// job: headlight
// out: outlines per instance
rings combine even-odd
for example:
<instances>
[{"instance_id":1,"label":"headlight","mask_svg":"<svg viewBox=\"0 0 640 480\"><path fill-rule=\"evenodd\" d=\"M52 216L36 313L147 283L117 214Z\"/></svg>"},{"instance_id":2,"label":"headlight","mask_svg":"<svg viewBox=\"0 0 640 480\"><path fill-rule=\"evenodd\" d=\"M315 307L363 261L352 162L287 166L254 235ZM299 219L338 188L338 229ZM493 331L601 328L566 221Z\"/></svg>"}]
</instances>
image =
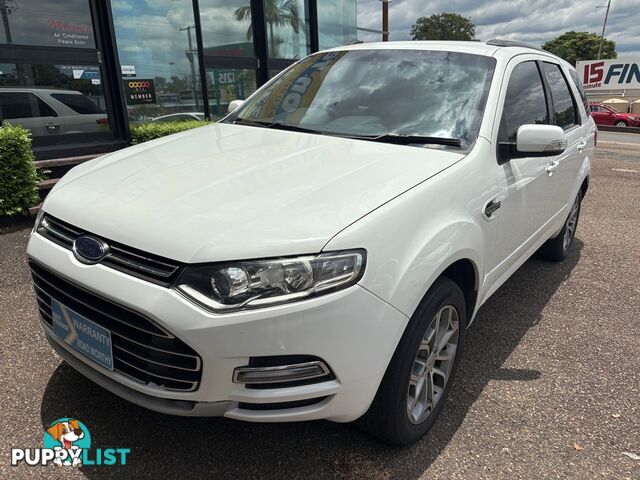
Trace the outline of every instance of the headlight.
<instances>
[{"instance_id":1,"label":"headlight","mask_svg":"<svg viewBox=\"0 0 640 480\"><path fill-rule=\"evenodd\" d=\"M42 207L41 207L36 215L34 223L34 226L31 232L32 234L37 231L44 215L44 211Z\"/></svg>"},{"instance_id":2,"label":"headlight","mask_svg":"<svg viewBox=\"0 0 640 480\"><path fill-rule=\"evenodd\" d=\"M214 311L226 311L269 306L293 301L346 288L357 283L364 273L366 254L364 250L354 250L310 256L202 265L187 267L176 283L176 288L188 297L204 307Z\"/></svg>"}]
</instances>

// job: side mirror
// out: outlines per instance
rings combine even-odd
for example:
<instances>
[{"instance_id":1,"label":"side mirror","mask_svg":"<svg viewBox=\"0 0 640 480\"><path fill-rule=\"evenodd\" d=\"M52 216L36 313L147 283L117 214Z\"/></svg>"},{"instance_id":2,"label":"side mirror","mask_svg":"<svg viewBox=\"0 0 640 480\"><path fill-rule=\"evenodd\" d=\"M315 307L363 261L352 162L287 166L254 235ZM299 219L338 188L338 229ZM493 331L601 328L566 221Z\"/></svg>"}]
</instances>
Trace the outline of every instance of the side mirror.
<instances>
[{"instance_id":1,"label":"side mirror","mask_svg":"<svg viewBox=\"0 0 640 480\"><path fill-rule=\"evenodd\" d=\"M229 103L227 111L229 113L231 113L240 107L244 102L244 100L242 100L236 99L238 100L234 100Z\"/></svg>"},{"instance_id":2,"label":"side mirror","mask_svg":"<svg viewBox=\"0 0 640 480\"><path fill-rule=\"evenodd\" d=\"M530 124L520 126L517 131L516 142L516 148L517 152L523 154L524 157L531 156L553 156L561 154L567 148L567 143L563 129L557 126Z\"/></svg>"},{"instance_id":3,"label":"side mirror","mask_svg":"<svg viewBox=\"0 0 640 480\"><path fill-rule=\"evenodd\" d=\"M555 156L561 154L566 149L567 143L563 129L557 126L537 124L527 124L519 127L517 131L515 143L505 142L500 142L498 146L498 163L503 164L508 162L513 159L531 157L540 157Z\"/></svg>"}]
</instances>

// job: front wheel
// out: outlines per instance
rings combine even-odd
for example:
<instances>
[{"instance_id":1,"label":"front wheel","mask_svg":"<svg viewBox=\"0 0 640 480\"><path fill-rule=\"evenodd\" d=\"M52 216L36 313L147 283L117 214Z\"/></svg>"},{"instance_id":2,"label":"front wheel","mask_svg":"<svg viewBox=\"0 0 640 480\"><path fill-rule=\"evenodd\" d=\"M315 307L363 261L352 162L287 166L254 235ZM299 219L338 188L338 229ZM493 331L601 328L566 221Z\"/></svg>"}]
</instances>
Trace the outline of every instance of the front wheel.
<instances>
[{"instance_id":1,"label":"front wheel","mask_svg":"<svg viewBox=\"0 0 640 480\"><path fill-rule=\"evenodd\" d=\"M623 121L617 121L615 124L615 126L620 127L626 127L627 125L627 123Z\"/></svg>"},{"instance_id":2,"label":"front wheel","mask_svg":"<svg viewBox=\"0 0 640 480\"><path fill-rule=\"evenodd\" d=\"M420 439L432 426L443 408L450 386L454 377L462 350L466 318L465 298L457 284L446 278L440 278L433 285L412 317L391 361L370 409L360 421L361 428L379 439L395 445L408 445Z\"/></svg>"},{"instance_id":3,"label":"front wheel","mask_svg":"<svg viewBox=\"0 0 640 480\"><path fill-rule=\"evenodd\" d=\"M579 218L582 198L580 191L575 199L569 214L561 231L557 236L547 241L542 247L540 251L541 256L546 259L552 261L561 261L565 259L574 240Z\"/></svg>"}]
</instances>

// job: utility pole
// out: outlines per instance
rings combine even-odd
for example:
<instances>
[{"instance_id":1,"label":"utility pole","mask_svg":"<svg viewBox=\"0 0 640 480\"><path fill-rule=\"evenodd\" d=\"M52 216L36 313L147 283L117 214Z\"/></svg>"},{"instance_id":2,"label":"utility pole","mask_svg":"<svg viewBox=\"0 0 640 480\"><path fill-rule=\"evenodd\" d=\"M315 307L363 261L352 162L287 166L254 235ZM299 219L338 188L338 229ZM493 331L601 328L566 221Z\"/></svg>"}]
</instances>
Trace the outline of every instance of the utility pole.
<instances>
[{"instance_id":1,"label":"utility pole","mask_svg":"<svg viewBox=\"0 0 640 480\"><path fill-rule=\"evenodd\" d=\"M0 8L6 39L6 44L12 44L12 40L8 16L11 12L11 7L7 4L9 0L0 0Z\"/></svg>"},{"instance_id":2,"label":"utility pole","mask_svg":"<svg viewBox=\"0 0 640 480\"><path fill-rule=\"evenodd\" d=\"M199 99L196 93L196 86L194 57L194 53L191 34L191 29L195 29L195 25L189 25L178 29L180 31L187 31L188 35L188 49L185 53L188 59L190 64L191 76L191 87L196 109L199 109L200 105Z\"/></svg>"},{"instance_id":3,"label":"utility pole","mask_svg":"<svg viewBox=\"0 0 640 480\"><path fill-rule=\"evenodd\" d=\"M382 37L382 41L385 42L389 41L389 0L382 0L382 29L383 33Z\"/></svg>"},{"instance_id":4,"label":"utility pole","mask_svg":"<svg viewBox=\"0 0 640 480\"><path fill-rule=\"evenodd\" d=\"M603 45L605 32L609 13L610 8L611 4L611 0L608 0L608 3L606 7L606 12L602 31L599 48L597 58L599 60L601 56ZM595 8L599 8L601 7L597 7Z\"/></svg>"},{"instance_id":5,"label":"utility pole","mask_svg":"<svg viewBox=\"0 0 640 480\"><path fill-rule=\"evenodd\" d=\"M360 31L382 35L382 41L389 41L389 4L393 0L379 0L382 4L382 30L380 30L362 27L356 27L356 31ZM357 41L353 43L362 43L362 41Z\"/></svg>"}]
</instances>

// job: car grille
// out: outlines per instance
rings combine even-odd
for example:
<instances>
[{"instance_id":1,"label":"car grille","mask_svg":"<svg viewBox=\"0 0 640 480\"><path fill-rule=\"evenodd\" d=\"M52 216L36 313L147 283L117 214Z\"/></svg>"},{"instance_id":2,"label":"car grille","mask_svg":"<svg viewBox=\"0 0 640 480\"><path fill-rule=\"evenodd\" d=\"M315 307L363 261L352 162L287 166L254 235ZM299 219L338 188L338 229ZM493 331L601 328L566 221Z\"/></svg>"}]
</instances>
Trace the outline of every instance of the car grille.
<instances>
[{"instance_id":1,"label":"car grille","mask_svg":"<svg viewBox=\"0 0 640 480\"><path fill-rule=\"evenodd\" d=\"M51 300L55 299L70 309L109 330L112 336L113 362L114 370L140 382L173 391L193 391L198 388L201 377L201 358L194 350L170 333L147 318L123 306L116 304L65 279L34 262L30 262L31 273L38 306L44 321L52 328L52 315Z\"/></svg>"},{"instance_id":2,"label":"car grille","mask_svg":"<svg viewBox=\"0 0 640 480\"><path fill-rule=\"evenodd\" d=\"M174 261L148 253L102 238L109 246L109 253L98 263L163 286L170 286L180 270L182 265ZM70 250L72 249L74 241L80 236L89 234L97 238L101 238L49 215L45 214L38 228L37 232L50 240Z\"/></svg>"}]
</instances>

